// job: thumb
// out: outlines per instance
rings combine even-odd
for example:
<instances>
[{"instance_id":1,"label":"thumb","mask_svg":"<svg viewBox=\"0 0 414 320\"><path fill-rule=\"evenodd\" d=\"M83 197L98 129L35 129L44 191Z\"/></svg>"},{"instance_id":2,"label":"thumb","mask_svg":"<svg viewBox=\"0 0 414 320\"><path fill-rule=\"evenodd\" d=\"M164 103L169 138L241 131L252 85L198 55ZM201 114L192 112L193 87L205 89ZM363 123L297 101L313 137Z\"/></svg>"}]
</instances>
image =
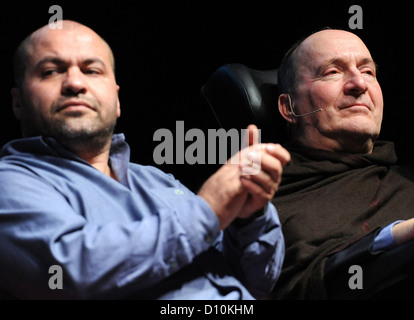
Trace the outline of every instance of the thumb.
<instances>
[{"instance_id":1,"label":"thumb","mask_svg":"<svg viewBox=\"0 0 414 320\"><path fill-rule=\"evenodd\" d=\"M250 146L252 146L259 143L260 139L260 134L259 130L256 125L250 124L245 131L242 149L245 147Z\"/></svg>"}]
</instances>

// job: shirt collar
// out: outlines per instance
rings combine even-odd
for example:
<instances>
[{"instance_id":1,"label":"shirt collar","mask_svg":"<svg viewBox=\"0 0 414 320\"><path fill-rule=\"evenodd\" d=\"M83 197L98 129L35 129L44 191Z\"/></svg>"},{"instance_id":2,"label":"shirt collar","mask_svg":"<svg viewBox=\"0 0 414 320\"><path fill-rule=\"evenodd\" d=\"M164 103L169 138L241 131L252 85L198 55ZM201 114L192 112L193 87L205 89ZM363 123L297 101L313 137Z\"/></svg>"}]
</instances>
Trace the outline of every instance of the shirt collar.
<instances>
[{"instance_id":1,"label":"shirt collar","mask_svg":"<svg viewBox=\"0 0 414 320\"><path fill-rule=\"evenodd\" d=\"M127 186L128 184L128 174L127 176L129 166L130 158L130 149L128 144L126 143L124 134L114 134L112 138L112 142L110 152L110 163L111 167L115 174L119 182Z\"/></svg>"},{"instance_id":2,"label":"shirt collar","mask_svg":"<svg viewBox=\"0 0 414 320\"><path fill-rule=\"evenodd\" d=\"M111 168L115 174L119 182L124 185L128 187L128 171L130 159L130 150L129 146L125 140L125 137L123 133L113 134L112 139L110 150L109 161ZM67 158L76 160L80 162L88 163L71 152L65 148L57 141L53 138L45 138L45 141L58 153L62 156Z\"/></svg>"},{"instance_id":3,"label":"shirt collar","mask_svg":"<svg viewBox=\"0 0 414 320\"><path fill-rule=\"evenodd\" d=\"M90 165L90 164L74 154L67 149L55 139L50 137L33 137L17 139L10 142L3 147L0 152L0 158L9 155L20 155L24 156L31 155L51 155L72 160ZM125 185L128 185L127 176L130 159L130 150L129 146L125 140L124 134L120 133L113 135L110 150L110 154L109 158L111 167L117 177L118 181Z\"/></svg>"}]
</instances>

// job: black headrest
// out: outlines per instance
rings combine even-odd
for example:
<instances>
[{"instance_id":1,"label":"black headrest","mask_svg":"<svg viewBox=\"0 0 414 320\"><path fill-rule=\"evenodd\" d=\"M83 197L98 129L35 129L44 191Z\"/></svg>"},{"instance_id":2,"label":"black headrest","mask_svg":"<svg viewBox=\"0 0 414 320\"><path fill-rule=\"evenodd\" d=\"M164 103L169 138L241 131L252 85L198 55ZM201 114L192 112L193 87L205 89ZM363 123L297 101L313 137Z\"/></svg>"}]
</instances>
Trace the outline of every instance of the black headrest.
<instances>
[{"instance_id":1,"label":"black headrest","mask_svg":"<svg viewBox=\"0 0 414 320\"><path fill-rule=\"evenodd\" d=\"M227 64L221 67L214 72L202 88L202 95L212 110L220 126L227 130L232 128L243 129L249 124L256 124L261 131L263 142L271 141L278 142L286 137L286 125L278 110L278 99L279 93L277 85L277 69L267 70L254 70L242 64Z\"/></svg>"}]
</instances>

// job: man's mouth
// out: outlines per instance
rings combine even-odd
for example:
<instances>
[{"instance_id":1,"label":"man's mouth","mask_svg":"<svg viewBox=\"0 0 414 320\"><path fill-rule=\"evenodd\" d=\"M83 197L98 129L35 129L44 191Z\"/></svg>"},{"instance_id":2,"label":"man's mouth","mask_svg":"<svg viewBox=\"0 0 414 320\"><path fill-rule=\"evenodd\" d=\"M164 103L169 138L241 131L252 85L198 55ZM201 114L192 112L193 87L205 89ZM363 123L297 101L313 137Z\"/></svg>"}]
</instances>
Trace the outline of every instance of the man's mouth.
<instances>
[{"instance_id":1,"label":"man's mouth","mask_svg":"<svg viewBox=\"0 0 414 320\"><path fill-rule=\"evenodd\" d=\"M64 111L62 110L69 111L81 111L84 109L90 109L95 111L95 108L91 106L88 102L80 100L69 100L60 105L57 109L57 112Z\"/></svg>"},{"instance_id":2,"label":"man's mouth","mask_svg":"<svg viewBox=\"0 0 414 320\"><path fill-rule=\"evenodd\" d=\"M368 104L364 103L351 103L353 104L346 105L342 107L340 107L341 111L343 109L358 109L363 110L367 109L368 111L372 111L372 109Z\"/></svg>"}]
</instances>

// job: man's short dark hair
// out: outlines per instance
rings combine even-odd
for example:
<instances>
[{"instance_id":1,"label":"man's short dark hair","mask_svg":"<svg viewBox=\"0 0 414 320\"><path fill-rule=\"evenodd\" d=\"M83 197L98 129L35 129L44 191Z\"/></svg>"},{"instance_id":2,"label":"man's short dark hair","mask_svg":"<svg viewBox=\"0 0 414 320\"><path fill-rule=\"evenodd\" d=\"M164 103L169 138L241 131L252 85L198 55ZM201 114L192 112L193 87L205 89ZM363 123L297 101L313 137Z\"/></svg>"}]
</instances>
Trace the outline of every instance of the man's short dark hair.
<instances>
[{"instance_id":1,"label":"man's short dark hair","mask_svg":"<svg viewBox=\"0 0 414 320\"><path fill-rule=\"evenodd\" d=\"M26 68L27 68L28 54L29 47L32 40L32 34L28 36L20 43L15 52L13 60L13 72L15 85L18 87L22 86Z\"/></svg>"},{"instance_id":2,"label":"man's short dark hair","mask_svg":"<svg viewBox=\"0 0 414 320\"><path fill-rule=\"evenodd\" d=\"M307 35L302 37L294 43L286 53L283 58L279 67L278 72L278 87L280 93L292 93L296 90L297 74L297 68L295 59L293 55L296 50L303 42L306 39L311 35L317 32L325 30L333 29L329 27L325 27L318 30L314 31Z\"/></svg>"}]
</instances>

